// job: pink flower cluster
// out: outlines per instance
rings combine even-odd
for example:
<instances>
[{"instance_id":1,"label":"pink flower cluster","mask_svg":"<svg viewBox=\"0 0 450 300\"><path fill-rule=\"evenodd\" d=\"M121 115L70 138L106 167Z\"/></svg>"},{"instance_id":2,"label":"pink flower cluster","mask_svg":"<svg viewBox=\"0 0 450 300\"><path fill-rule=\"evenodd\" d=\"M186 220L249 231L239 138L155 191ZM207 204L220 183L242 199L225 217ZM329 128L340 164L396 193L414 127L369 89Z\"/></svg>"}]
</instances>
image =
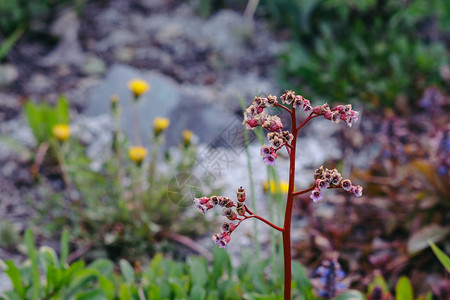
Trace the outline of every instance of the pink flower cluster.
<instances>
[{"instance_id":1,"label":"pink flower cluster","mask_svg":"<svg viewBox=\"0 0 450 300\"><path fill-rule=\"evenodd\" d=\"M323 115L325 119L329 120L335 123L339 123L342 119L349 127L352 127L352 123L354 123L358 121L359 112L352 110L352 104L344 105L339 105L331 110L328 104L322 104L324 105L314 107L313 112L317 115Z\"/></svg>"},{"instance_id":2,"label":"pink flower cluster","mask_svg":"<svg viewBox=\"0 0 450 300\"><path fill-rule=\"evenodd\" d=\"M280 132L283 128L280 118L277 116L269 116L262 110L265 108L271 106L276 106L278 103L275 96L270 95L266 98L260 97L256 97L251 105L245 110L244 115L244 119L243 123L247 129L252 129L258 126L262 126L272 132Z\"/></svg>"},{"instance_id":3,"label":"pink flower cluster","mask_svg":"<svg viewBox=\"0 0 450 300\"><path fill-rule=\"evenodd\" d=\"M307 112L311 111L312 108L309 100L305 99L303 96L299 95L295 95L294 91L288 90L290 91L285 91L285 92L280 98L283 104L292 105L293 108L300 108Z\"/></svg>"},{"instance_id":4,"label":"pink flower cluster","mask_svg":"<svg viewBox=\"0 0 450 300\"><path fill-rule=\"evenodd\" d=\"M359 185L354 187L349 179L343 179L340 173L335 169L330 170L328 169L324 170L323 165L318 170L317 168L314 175L315 181L315 187L310 196L310 197L314 202L318 202L323 198L322 194L322 190L329 188L341 188L346 191L353 194L358 197L362 196L362 192L363 188Z\"/></svg>"},{"instance_id":5,"label":"pink flower cluster","mask_svg":"<svg viewBox=\"0 0 450 300\"><path fill-rule=\"evenodd\" d=\"M227 217L230 221L241 220L238 216L244 216L247 211L244 202L246 198L245 190L241 186L237 191L237 202L233 202L230 198L221 196L216 196L196 198L195 197L194 201L201 214L205 214L206 211L212 208L217 205L223 207L223 215ZM221 233L214 234L211 239L221 248L225 248L230 241L230 235L236 228L239 224L234 224L231 222L225 222L221 227Z\"/></svg>"}]
</instances>

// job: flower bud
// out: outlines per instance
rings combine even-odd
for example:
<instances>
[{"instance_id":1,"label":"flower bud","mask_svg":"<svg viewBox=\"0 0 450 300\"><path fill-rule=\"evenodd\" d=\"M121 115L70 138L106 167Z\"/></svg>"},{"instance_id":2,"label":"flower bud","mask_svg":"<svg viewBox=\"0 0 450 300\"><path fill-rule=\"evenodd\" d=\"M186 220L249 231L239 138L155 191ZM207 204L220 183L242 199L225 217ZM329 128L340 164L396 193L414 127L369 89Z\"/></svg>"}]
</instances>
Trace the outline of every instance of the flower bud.
<instances>
[{"instance_id":1,"label":"flower bud","mask_svg":"<svg viewBox=\"0 0 450 300\"><path fill-rule=\"evenodd\" d=\"M167 128L170 124L170 120L167 118L156 117L153 122L155 136L157 136L162 132L167 129Z\"/></svg>"},{"instance_id":2,"label":"flower bud","mask_svg":"<svg viewBox=\"0 0 450 300\"><path fill-rule=\"evenodd\" d=\"M57 124L52 128L52 132L55 137L61 142L68 140L71 134L71 129L69 125L65 124Z\"/></svg>"},{"instance_id":3,"label":"flower bud","mask_svg":"<svg viewBox=\"0 0 450 300\"><path fill-rule=\"evenodd\" d=\"M237 215L236 212L235 212L230 208L225 208L223 211L223 215L227 217L229 220L233 221L237 219Z\"/></svg>"},{"instance_id":4,"label":"flower bud","mask_svg":"<svg viewBox=\"0 0 450 300\"><path fill-rule=\"evenodd\" d=\"M241 187L240 187L237 192L237 200L240 202L244 202L246 198L245 189L244 189Z\"/></svg>"},{"instance_id":5,"label":"flower bud","mask_svg":"<svg viewBox=\"0 0 450 300\"><path fill-rule=\"evenodd\" d=\"M245 205L241 202L238 202L236 207L236 211L240 216L244 216L246 211L245 209Z\"/></svg>"}]
</instances>

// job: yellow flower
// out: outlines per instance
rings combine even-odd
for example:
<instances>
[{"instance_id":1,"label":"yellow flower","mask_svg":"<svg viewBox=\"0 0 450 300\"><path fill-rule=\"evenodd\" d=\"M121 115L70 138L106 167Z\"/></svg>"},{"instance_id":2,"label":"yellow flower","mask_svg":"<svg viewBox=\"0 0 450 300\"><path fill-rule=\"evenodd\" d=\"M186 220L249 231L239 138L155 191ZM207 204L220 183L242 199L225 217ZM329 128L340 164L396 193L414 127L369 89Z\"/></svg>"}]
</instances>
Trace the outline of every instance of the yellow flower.
<instances>
[{"instance_id":1,"label":"yellow flower","mask_svg":"<svg viewBox=\"0 0 450 300\"><path fill-rule=\"evenodd\" d=\"M182 133L182 137L185 144L190 144L192 138L194 134L193 133L191 130L184 130Z\"/></svg>"},{"instance_id":2,"label":"yellow flower","mask_svg":"<svg viewBox=\"0 0 450 300\"><path fill-rule=\"evenodd\" d=\"M52 128L52 132L55 137L60 141L63 142L67 140L70 136L71 132L71 127L66 124L57 124Z\"/></svg>"},{"instance_id":3,"label":"yellow flower","mask_svg":"<svg viewBox=\"0 0 450 300\"><path fill-rule=\"evenodd\" d=\"M158 135L168 127L170 123L170 120L167 118L156 117L153 121L155 135Z\"/></svg>"},{"instance_id":4,"label":"yellow flower","mask_svg":"<svg viewBox=\"0 0 450 300\"><path fill-rule=\"evenodd\" d=\"M272 179L270 186L270 189L271 193L278 193L280 192L284 194L288 193L289 186L289 182L281 180L278 184L278 186L277 187L275 183ZM267 181L265 181L263 187L265 192L267 193L269 188L269 182Z\"/></svg>"},{"instance_id":5,"label":"yellow flower","mask_svg":"<svg viewBox=\"0 0 450 300\"><path fill-rule=\"evenodd\" d=\"M129 148L129 155L130 159L138 164L140 164L146 156L147 154L147 149L141 146L134 146Z\"/></svg>"},{"instance_id":6,"label":"yellow flower","mask_svg":"<svg viewBox=\"0 0 450 300\"><path fill-rule=\"evenodd\" d=\"M133 79L128 82L128 87L130 91L134 94L135 98L137 98L141 95L145 93L150 90L150 85L145 81L141 79Z\"/></svg>"}]
</instances>

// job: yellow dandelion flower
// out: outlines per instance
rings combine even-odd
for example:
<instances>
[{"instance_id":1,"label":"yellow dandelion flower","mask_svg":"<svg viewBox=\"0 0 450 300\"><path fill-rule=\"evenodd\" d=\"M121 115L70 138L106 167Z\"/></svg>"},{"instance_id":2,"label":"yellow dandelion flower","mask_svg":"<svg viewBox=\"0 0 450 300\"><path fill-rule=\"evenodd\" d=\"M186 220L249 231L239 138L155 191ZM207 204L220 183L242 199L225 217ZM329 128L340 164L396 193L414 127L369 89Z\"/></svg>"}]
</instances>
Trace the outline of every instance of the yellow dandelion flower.
<instances>
[{"instance_id":1,"label":"yellow dandelion flower","mask_svg":"<svg viewBox=\"0 0 450 300\"><path fill-rule=\"evenodd\" d=\"M129 148L129 158L136 163L139 164L143 161L147 154L147 149L141 146L134 146Z\"/></svg>"},{"instance_id":2,"label":"yellow dandelion flower","mask_svg":"<svg viewBox=\"0 0 450 300\"><path fill-rule=\"evenodd\" d=\"M289 182L281 180L278 184L278 187L273 180L270 183L270 189L272 193L278 193L280 192L284 194L287 194L289 189ZM263 185L264 190L267 194L269 187L269 182L266 180Z\"/></svg>"},{"instance_id":3,"label":"yellow dandelion flower","mask_svg":"<svg viewBox=\"0 0 450 300\"><path fill-rule=\"evenodd\" d=\"M155 135L159 135L162 131L166 130L170 124L170 120L167 118L156 117L153 121Z\"/></svg>"},{"instance_id":4,"label":"yellow dandelion flower","mask_svg":"<svg viewBox=\"0 0 450 300\"><path fill-rule=\"evenodd\" d=\"M55 137L60 141L63 142L67 140L70 136L71 132L71 129L69 125L65 124L57 124L52 128L52 132Z\"/></svg>"},{"instance_id":5,"label":"yellow dandelion flower","mask_svg":"<svg viewBox=\"0 0 450 300\"><path fill-rule=\"evenodd\" d=\"M184 130L182 133L183 142L186 144L190 144L192 138L194 134L191 130Z\"/></svg>"},{"instance_id":6,"label":"yellow dandelion flower","mask_svg":"<svg viewBox=\"0 0 450 300\"><path fill-rule=\"evenodd\" d=\"M143 94L149 91L150 89L150 85L145 81L141 79L133 79L128 82L128 86L129 90L133 93L136 99Z\"/></svg>"}]
</instances>

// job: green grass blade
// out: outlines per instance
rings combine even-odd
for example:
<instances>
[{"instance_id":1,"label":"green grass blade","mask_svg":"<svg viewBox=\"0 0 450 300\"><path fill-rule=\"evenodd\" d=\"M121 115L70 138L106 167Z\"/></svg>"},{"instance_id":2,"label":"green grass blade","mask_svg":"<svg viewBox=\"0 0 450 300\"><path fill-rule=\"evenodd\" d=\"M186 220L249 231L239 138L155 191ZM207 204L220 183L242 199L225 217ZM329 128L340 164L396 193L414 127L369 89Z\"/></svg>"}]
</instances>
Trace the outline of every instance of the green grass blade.
<instances>
[{"instance_id":1,"label":"green grass blade","mask_svg":"<svg viewBox=\"0 0 450 300\"><path fill-rule=\"evenodd\" d=\"M428 240L428 243L436 256L447 271L448 272L450 273L450 258L441 250L435 245L435 243L430 240Z\"/></svg>"}]
</instances>

